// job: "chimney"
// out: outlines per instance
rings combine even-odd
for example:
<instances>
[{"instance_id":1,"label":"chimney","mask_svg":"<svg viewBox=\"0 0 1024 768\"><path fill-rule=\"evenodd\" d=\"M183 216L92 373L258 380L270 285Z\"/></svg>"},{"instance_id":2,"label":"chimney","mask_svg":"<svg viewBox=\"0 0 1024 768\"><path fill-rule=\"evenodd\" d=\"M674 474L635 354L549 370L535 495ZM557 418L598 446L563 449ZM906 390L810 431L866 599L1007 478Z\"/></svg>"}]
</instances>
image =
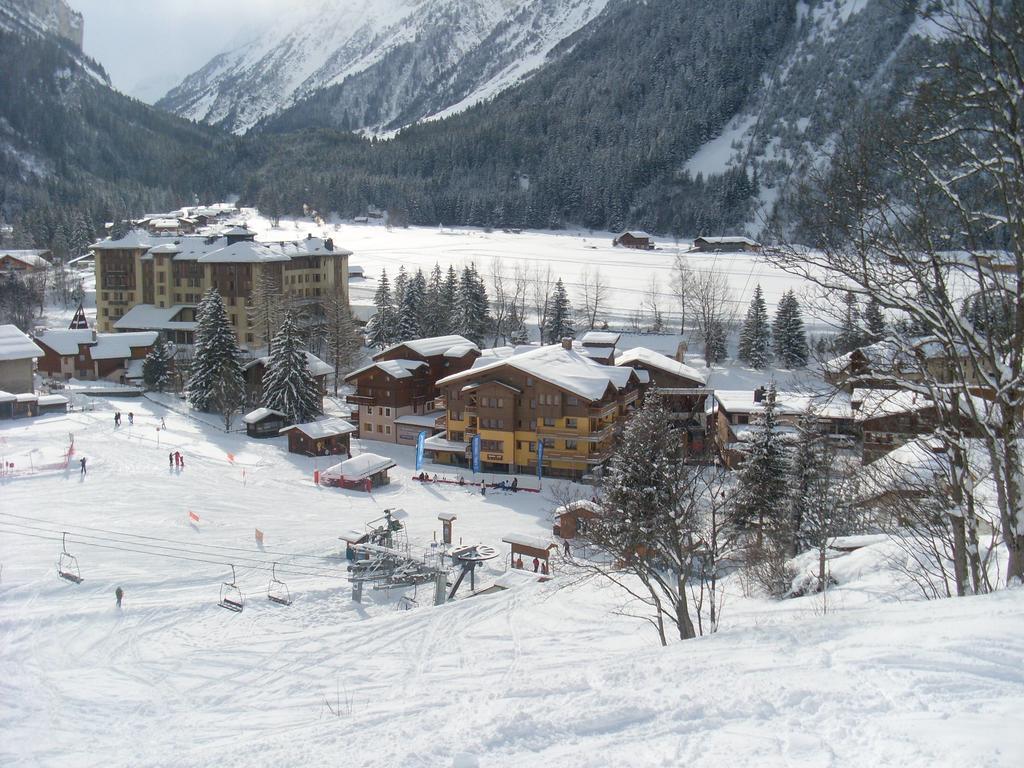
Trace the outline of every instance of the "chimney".
<instances>
[{"instance_id":1,"label":"chimney","mask_svg":"<svg viewBox=\"0 0 1024 768\"><path fill-rule=\"evenodd\" d=\"M566 350L571 350L572 348L573 339L569 337L563 337L561 340L562 347Z\"/></svg>"},{"instance_id":2,"label":"chimney","mask_svg":"<svg viewBox=\"0 0 1024 768\"><path fill-rule=\"evenodd\" d=\"M684 340L678 343L677 348L675 355L675 360L680 363L684 363L685 362L684 358L688 348L687 344Z\"/></svg>"},{"instance_id":3,"label":"chimney","mask_svg":"<svg viewBox=\"0 0 1024 768\"><path fill-rule=\"evenodd\" d=\"M328 238L325 242L325 246L326 250L331 251L335 250L334 249L333 239L332 238Z\"/></svg>"},{"instance_id":4,"label":"chimney","mask_svg":"<svg viewBox=\"0 0 1024 768\"><path fill-rule=\"evenodd\" d=\"M765 388L762 386L755 389L753 393L753 399L754 403L759 403L763 401L765 393Z\"/></svg>"}]
</instances>

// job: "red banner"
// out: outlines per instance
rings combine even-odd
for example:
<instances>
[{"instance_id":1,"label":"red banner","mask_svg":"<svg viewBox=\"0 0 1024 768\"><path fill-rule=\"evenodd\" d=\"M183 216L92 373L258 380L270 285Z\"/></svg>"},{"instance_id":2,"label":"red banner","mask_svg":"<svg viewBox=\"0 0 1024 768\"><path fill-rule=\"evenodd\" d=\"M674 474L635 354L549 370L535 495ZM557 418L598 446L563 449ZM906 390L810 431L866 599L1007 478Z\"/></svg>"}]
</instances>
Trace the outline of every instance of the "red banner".
<instances>
[{"instance_id":1,"label":"red banner","mask_svg":"<svg viewBox=\"0 0 1024 768\"><path fill-rule=\"evenodd\" d=\"M191 511L189 511L188 514L190 522L195 522L195 523L199 522L200 519L198 515Z\"/></svg>"}]
</instances>

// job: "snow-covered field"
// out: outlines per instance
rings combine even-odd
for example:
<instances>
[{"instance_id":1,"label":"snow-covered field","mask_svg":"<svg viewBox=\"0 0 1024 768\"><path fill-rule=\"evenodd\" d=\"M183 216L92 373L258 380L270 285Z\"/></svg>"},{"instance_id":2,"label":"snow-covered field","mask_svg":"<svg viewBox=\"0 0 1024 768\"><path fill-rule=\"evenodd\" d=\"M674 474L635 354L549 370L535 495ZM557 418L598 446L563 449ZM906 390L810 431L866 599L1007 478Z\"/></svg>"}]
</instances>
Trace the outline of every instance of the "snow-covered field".
<instances>
[{"instance_id":1,"label":"snow-covered field","mask_svg":"<svg viewBox=\"0 0 1024 768\"><path fill-rule=\"evenodd\" d=\"M324 462L287 454L281 440L255 441L214 428L147 399L95 400L96 411L0 424L0 456L18 473L0 483L0 766L265 766L359 763L377 766L676 766L1019 766L1024 748L1024 591L924 604L883 569L882 543L834 559L831 572L840 582L825 608L819 596L774 603L744 596L737 582L728 582L722 632L662 650L645 624L615 614L619 596L595 584L537 583L528 578L507 591L409 611L394 610L396 595L369 594L362 607L351 604L338 535L398 506L406 510L410 543L429 546L441 511L457 513L456 538L496 545L506 532L541 535L550 530L551 484L544 494L481 495L462 488L412 482L412 449L365 442L355 448L394 456L393 485L369 495L315 486L311 476ZM220 584L229 575L232 562L248 602L240 615L216 607ZM57 578L55 568L64 529L85 579L79 586ZM276 560L295 600L289 608L266 600L267 565ZM71 433L89 472L38 467L59 463ZM134 413L135 425L113 430L113 409ZM180 472L166 465L168 450L183 451L186 465ZM500 575L500 558L481 579L487 585ZM123 610L113 605L116 586L126 590ZM265 531L264 551L254 541L254 528ZM199 515L198 530L188 524L188 511Z\"/></svg>"}]
</instances>

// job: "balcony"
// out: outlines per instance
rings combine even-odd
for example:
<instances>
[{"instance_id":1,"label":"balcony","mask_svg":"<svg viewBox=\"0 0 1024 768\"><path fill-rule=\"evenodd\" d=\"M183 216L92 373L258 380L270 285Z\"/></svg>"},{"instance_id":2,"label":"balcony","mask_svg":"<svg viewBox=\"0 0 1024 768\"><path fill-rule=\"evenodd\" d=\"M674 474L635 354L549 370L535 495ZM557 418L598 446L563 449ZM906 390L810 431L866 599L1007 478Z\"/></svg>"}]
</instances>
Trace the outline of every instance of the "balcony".
<instances>
[{"instance_id":1,"label":"balcony","mask_svg":"<svg viewBox=\"0 0 1024 768\"><path fill-rule=\"evenodd\" d=\"M609 423L597 430L586 432L582 432L572 429L549 427L538 425L536 433L544 437L554 437L563 439L576 440L582 442L600 442L609 437L614 433L615 427L615 423Z\"/></svg>"},{"instance_id":2,"label":"balcony","mask_svg":"<svg viewBox=\"0 0 1024 768\"><path fill-rule=\"evenodd\" d=\"M588 417L601 419L617 414L618 405L617 401L609 404L589 407L588 410Z\"/></svg>"},{"instance_id":3,"label":"balcony","mask_svg":"<svg viewBox=\"0 0 1024 768\"><path fill-rule=\"evenodd\" d=\"M346 403L356 405L374 405L376 401L375 396L371 395L350 394L346 396Z\"/></svg>"}]
</instances>

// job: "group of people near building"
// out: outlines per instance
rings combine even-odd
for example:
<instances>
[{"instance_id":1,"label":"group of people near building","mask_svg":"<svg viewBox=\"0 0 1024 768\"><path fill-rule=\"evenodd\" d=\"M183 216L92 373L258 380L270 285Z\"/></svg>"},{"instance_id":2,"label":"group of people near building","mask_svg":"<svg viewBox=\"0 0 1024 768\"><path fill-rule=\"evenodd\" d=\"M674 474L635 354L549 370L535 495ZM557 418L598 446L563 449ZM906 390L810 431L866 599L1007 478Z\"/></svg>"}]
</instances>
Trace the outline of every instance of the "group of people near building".
<instances>
[{"instance_id":1,"label":"group of people near building","mask_svg":"<svg viewBox=\"0 0 1024 768\"><path fill-rule=\"evenodd\" d=\"M545 575L549 575L549 567L546 560L542 562L539 557L534 557L532 564L533 566L533 571ZM513 568L523 570L524 568L524 562L521 555L511 563Z\"/></svg>"}]
</instances>

